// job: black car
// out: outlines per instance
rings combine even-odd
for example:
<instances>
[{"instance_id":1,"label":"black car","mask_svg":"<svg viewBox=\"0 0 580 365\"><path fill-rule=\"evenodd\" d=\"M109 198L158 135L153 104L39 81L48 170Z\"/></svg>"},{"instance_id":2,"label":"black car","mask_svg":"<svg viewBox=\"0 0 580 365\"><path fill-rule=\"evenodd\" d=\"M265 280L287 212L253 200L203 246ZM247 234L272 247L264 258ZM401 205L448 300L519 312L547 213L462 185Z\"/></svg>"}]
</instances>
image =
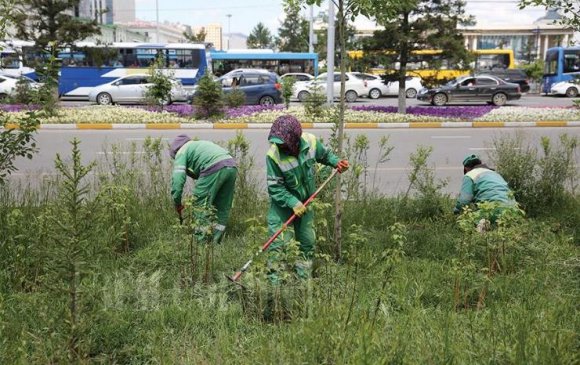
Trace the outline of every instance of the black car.
<instances>
[{"instance_id":1,"label":"black car","mask_svg":"<svg viewBox=\"0 0 580 365\"><path fill-rule=\"evenodd\" d=\"M476 76L483 75L488 75L495 76L507 82L511 83L515 83L520 85L520 89L522 93L527 93L530 89L528 78L525 72L521 69L506 69L494 68L494 69L487 71L484 73L477 73Z\"/></svg>"},{"instance_id":2,"label":"black car","mask_svg":"<svg viewBox=\"0 0 580 365\"><path fill-rule=\"evenodd\" d=\"M421 90L417 96L418 100L425 101L437 106L442 106L451 102L474 102L483 101L498 106L504 105L509 100L517 100L521 98L521 92L519 84L509 83L497 77L489 75L481 75L479 76L464 76L450 82L438 88Z\"/></svg>"}]
</instances>

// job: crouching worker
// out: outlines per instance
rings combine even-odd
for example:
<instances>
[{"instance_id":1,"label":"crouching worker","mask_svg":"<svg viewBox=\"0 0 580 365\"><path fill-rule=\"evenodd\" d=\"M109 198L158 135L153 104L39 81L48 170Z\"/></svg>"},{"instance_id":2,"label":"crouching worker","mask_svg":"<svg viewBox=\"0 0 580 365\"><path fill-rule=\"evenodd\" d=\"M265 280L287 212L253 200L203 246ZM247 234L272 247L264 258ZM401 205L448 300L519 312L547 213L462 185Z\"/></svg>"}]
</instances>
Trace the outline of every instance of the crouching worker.
<instances>
[{"instance_id":1,"label":"crouching worker","mask_svg":"<svg viewBox=\"0 0 580 365\"><path fill-rule=\"evenodd\" d=\"M474 204L485 202L496 202L497 206L492 211L485 214L482 213L476 216L476 222L478 231L486 230L486 226L490 224L494 224L501 215L507 210L515 209L519 211L518 206L512 195L507 183L501 175L483 163L477 155L473 154L468 156L463 160L464 174L461 190L453 213L458 214L462 212L464 207Z\"/></svg>"},{"instance_id":2,"label":"crouching worker","mask_svg":"<svg viewBox=\"0 0 580 365\"><path fill-rule=\"evenodd\" d=\"M180 216L183 209L182 201L183 189L187 176L197 180L193 192L194 204L201 207L216 208L217 222L214 226L213 243L220 243L227 224L233 200L237 173L236 162L225 149L209 141L195 141L184 135L178 135L170 145L170 154L174 161L171 183L171 194L177 211ZM203 213L197 213L196 217L202 225L209 224L208 219Z\"/></svg>"},{"instance_id":3,"label":"crouching worker","mask_svg":"<svg viewBox=\"0 0 580 365\"><path fill-rule=\"evenodd\" d=\"M299 217L293 222L295 238L300 244L300 257L295 269L300 278L309 278L310 274L316 239L314 227L313 212L305 207L303 203L315 192L315 166L317 162L337 169L341 172L346 171L349 165L347 160L340 160L313 135L308 133L303 133L299 122L294 116L281 116L275 120L271 128L268 139L271 144L266 156L267 184L270 201L270 206L267 218L268 228L270 236L280 229L293 213ZM270 263L278 261L279 253L287 242L279 237L270 247ZM275 272L271 272L269 276L272 283L277 284L280 280Z\"/></svg>"}]
</instances>

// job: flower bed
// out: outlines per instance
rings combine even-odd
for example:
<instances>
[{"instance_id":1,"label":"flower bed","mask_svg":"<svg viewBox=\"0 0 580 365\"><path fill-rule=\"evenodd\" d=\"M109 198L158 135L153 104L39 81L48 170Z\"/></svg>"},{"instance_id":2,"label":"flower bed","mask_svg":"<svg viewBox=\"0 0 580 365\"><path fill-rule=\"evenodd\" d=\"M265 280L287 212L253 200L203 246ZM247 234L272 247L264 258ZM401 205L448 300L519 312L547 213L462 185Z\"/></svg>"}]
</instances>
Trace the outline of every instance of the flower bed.
<instances>
[{"instance_id":1,"label":"flower bed","mask_svg":"<svg viewBox=\"0 0 580 365\"><path fill-rule=\"evenodd\" d=\"M350 107L345 112L345 121L349 123L390 123L479 121L512 122L561 121L580 121L580 108L541 108L519 107L469 106L445 107L409 107L406 114L398 114L395 107L363 105ZM56 116L44 119L42 123L54 124L89 123L117 123L121 124L138 123L204 123L208 122L193 119L194 109L191 105L171 105L162 110L149 107L91 106L59 109ZM226 109L225 115L216 122L223 123L271 123L281 115L292 114L304 123L328 123L336 119L336 109L323 108L322 115L314 120L308 116L302 106L293 106L287 111L282 105L264 106L245 106ZM17 123L26 116L26 110L37 109L33 106L29 107L20 105L1 105L0 109L6 112L10 123Z\"/></svg>"},{"instance_id":2,"label":"flower bed","mask_svg":"<svg viewBox=\"0 0 580 365\"><path fill-rule=\"evenodd\" d=\"M547 121L580 121L580 109L576 108L541 108L519 107L500 107L502 108L497 108L482 116L476 119L478 121L490 121L513 122L524 122Z\"/></svg>"}]
</instances>

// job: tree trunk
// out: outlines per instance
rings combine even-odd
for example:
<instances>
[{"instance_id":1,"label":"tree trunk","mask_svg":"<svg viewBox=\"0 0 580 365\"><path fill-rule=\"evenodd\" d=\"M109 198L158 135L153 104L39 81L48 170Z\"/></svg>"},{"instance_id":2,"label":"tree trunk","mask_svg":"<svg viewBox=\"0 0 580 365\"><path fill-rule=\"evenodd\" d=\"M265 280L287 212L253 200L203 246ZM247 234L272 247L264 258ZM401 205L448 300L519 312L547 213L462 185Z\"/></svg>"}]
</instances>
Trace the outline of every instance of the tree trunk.
<instances>
[{"instance_id":1,"label":"tree trunk","mask_svg":"<svg viewBox=\"0 0 580 365\"><path fill-rule=\"evenodd\" d=\"M398 113L405 114L406 112L406 66L408 61L409 53L409 48L406 36L401 45L400 54L399 80L398 101ZM409 13L404 13L402 21L402 26L403 34L406 35L408 34L409 20Z\"/></svg>"},{"instance_id":2,"label":"tree trunk","mask_svg":"<svg viewBox=\"0 0 580 365\"><path fill-rule=\"evenodd\" d=\"M337 154L340 158L343 148L344 125L345 103L345 93L346 51L346 42L345 35L346 19L344 13L344 0L339 0L338 5L339 40L340 44L340 61L341 83L340 95L339 114L337 140L338 138L337 149ZM335 251L335 256L336 260L340 260L342 251L342 199L341 178L338 174L335 195L335 222L334 229Z\"/></svg>"}]
</instances>

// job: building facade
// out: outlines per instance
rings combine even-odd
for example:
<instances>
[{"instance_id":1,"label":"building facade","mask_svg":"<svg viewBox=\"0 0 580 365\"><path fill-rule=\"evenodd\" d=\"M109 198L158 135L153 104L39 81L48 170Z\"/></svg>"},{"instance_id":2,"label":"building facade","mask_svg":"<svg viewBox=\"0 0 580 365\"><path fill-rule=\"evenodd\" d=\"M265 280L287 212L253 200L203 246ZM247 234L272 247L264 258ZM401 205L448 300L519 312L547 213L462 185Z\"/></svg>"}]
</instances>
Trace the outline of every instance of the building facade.
<instances>
[{"instance_id":1,"label":"building facade","mask_svg":"<svg viewBox=\"0 0 580 365\"><path fill-rule=\"evenodd\" d=\"M111 24L132 22L135 21L135 0L80 0L75 16L90 19L95 19L100 24Z\"/></svg>"},{"instance_id":2,"label":"building facade","mask_svg":"<svg viewBox=\"0 0 580 365\"><path fill-rule=\"evenodd\" d=\"M505 48L513 50L517 62L530 62L536 59L544 59L548 49L557 46L569 46L573 43L574 33L573 29L554 23L561 17L556 10L548 10L545 16L538 19L532 24L528 26L516 26L466 27L461 29L465 40L465 47L472 50Z\"/></svg>"},{"instance_id":3,"label":"building facade","mask_svg":"<svg viewBox=\"0 0 580 365\"><path fill-rule=\"evenodd\" d=\"M189 27L179 23L172 23L166 22L160 23L137 20L137 21L121 24L129 30L143 35L153 42L164 43L182 43L186 41L183 33L188 31Z\"/></svg>"},{"instance_id":4,"label":"building facade","mask_svg":"<svg viewBox=\"0 0 580 365\"><path fill-rule=\"evenodd\" d=\"M223 29L221 24L217 23L213 23L206 26L200 26L192 27L193 33L197 34L201 32L202 30L206 33L205 42L213 44L213 48L217 50L223 50Z\"/></svg>"}]
</instances>

